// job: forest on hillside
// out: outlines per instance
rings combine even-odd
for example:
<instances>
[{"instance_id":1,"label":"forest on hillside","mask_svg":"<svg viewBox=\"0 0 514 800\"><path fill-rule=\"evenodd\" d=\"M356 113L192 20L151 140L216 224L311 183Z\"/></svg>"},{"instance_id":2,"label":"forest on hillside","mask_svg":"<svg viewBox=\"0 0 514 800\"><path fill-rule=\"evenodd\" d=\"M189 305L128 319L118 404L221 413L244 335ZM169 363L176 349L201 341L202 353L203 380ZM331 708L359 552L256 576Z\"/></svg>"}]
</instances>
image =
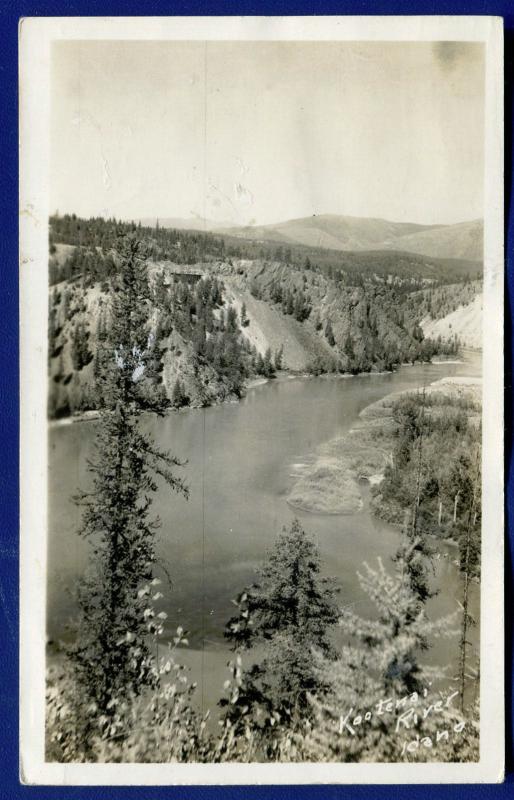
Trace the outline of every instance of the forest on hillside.
<instances>
[{"instance_id":1,"label":"forest on hillside","mask_svg":"<svg viewBox=\"0 0 514 800\"><path fill-rule=\"evenodd\" d=\"M450 397L442 391L426 393L407 394L394 401L392 408L392 418L396 426L392 456L385 468L383 480L373 489L372 507L376 515L398 525L404 525L406 509L415 509L416 523L426 536L455 540L459 547L459 560L473 577L479 577L481 522L481 404L470 397Z\"/></svg>"},{"instance_id":2,"label":"forest on hillside","mask_svg":"<svg viewBox=\"0 0 514 800\"><path fill-rule=\"evenodd\" d=\"M146 279L144 292L154 312L147 350L153 355L138 378L149 402L158 395L169 409L190 405L205 406L228 398L241 396L247 379L253 376L272 377L282 368L281 351L259 353L240 332L248 321L223 299L223 284L215 277L203 277L193 287L179 280L166 284L159 273L152 283ZM49 399L49 415L53 418L102 407L104 402L99 377L101 373L105 341L109 338L112 321L107 294L97 287L88 290L79 285L62 283L54 287L50 295L49 356L51 375Z\"/></svg>"},{"instance_id":3,"label":"forest on hillside","mask_svg":"<svg viewBox=\"0 0 514 800\"><path fill-rule=\"evenodd\" d=\"M100 408L102 401L97 381L101 346L111 325L108 298L110 284L121 268L116 242L130 231L144 243L144 257L148 265L146 292L153 306L151 338L153 365L141 379L148 392L160 392L166 399L169 407L204 406L243 395L247 381L256 377L273 377L278 370L289 369L282 342L255 344L254 327L244 301L245 294L270 307L283 318L298 324L310 356L304 360L301 371L317 374L391 371L405 362L428 361L435 355L455 355L459 347L458 337L447 340L425 338L420 322L425 315L440 316L457 303L466 302L480 285L467 279L457 284L421 277L416 268L406 274L405 258L387 252L377 272L378 254L355 254L363 268L352 262L346 267L316 263L299 248L290 252L267 250L258 256L243 258L245 243L238 239L238 252L226 248L223 238L196 232L151 229L101 219L83 220L70 215L50 218L49 364L50 368L49 413L51 419ZM244 300L235 307L227 289L235 287ZM188 283L187 268L197 271ZM347 260L352 254L337 254Z\"/></svg>"},{"instance_id":4,"label":"forest on hillside","mask_svg":"<svg viewBox=\"0 0 514 800\"><path fill-rule=\"evenodd\" d=\"M481 278L482 266L479 262L456 259L431 258L411 253L388 251L347 252L293 244L287 245L271 242L232 237L226 234L161 228L157 219L154 228L111 218L107 220L102 217L84 219L67 214L50 216L50 255L55 255L57 243L81 248L81 252L88 252L92 262L100 264L101 259L112 251L120 231L138 230L138 235L147 242L149 256L152 261L168 261L188 265L219 260L244 259L278 262L325 273L330 277L346 276L349 282L359 284L363 280L390 281L413 286L436 282L445 284ZM56 262L51 260L50 283L81 272L79 263L71 261L62 274Z\"/></svg>"}]
</instances>

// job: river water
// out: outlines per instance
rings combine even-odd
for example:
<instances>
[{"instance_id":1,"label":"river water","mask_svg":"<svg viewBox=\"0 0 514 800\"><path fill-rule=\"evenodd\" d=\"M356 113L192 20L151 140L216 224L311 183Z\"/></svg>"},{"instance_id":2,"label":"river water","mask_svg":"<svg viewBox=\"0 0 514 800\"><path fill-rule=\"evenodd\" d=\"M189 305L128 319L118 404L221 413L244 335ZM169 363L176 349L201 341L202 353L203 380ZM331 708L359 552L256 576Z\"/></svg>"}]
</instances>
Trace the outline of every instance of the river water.
<instances>
[{"instance_id":1,"label":"river water","mask_svg":"<svg viewBox=\"0 0 514 800\"><path fill-rule=\"evenodd\" d=\"M319 446L351 429L362 409L393 391L413 389L447 376L480 375L481 366L479 354L468 354L463 362L403 367L394 374L360 376L349 378L300 378L270 382L250 390L242 402L172 414L163 419L148 417L143 421L160 445L188 463L180 472L190 487L189 501L161 487L153 507L163 523L158 533L159 551L173 582L170 587L163 576L161 608L168 613L166 633L170 638L179 624L188 630L190 646L181 653L199 684L203 704L213 705L220 695L229 656L222 629L235 610L231 601L255 576L255 571L280 530L296 516L319 544L325 574L335 576L341 585L340 604L349 605L363 615L374 613L359 585L356 572L366 560L372 566L380 556L387 567L400 539L398 530L372 516L368 511L367 488L363 486L364 508L359 513L342 516L323 516L293 511L285 501L298 466L312 460ZM71 499L77 489L89 486L85 460L92 456L96 422L91 421L51 427L49 438L49 507L47 621L49 639L66 639L66 626L75 609L67 587L72 587L87 562L88 545L75 534L81 518ZM434 582L441 590L428 604L432 619L455 610L461 587L454 548L437 542ZM455 664L457 637L435 643L425 658L428 663ZM472 607L478 620L478 589L473 587ZM478 642L477 627L472 636Z\"/></svg>"}]
</instances>

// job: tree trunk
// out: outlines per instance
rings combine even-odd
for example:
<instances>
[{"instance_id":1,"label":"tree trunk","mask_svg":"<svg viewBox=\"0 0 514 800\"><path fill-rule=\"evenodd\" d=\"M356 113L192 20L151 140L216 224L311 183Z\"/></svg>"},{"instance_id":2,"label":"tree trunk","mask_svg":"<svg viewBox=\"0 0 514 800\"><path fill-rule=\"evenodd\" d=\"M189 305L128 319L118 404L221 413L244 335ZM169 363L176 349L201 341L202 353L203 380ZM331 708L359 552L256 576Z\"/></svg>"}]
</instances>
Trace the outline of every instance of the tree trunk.
<instances>
[{"instance_id":1,"label":"tree trunk","mask_svg":"<svg viewBox=\"0 0 514 800\"><path fill-rule=\"evenodd\" d=\"M465 701L467 653L467 648L469 644L467 637L469 626L473 621L468 612L469 605L470 563L471 534L474 522L477 515L477 503L479 468L479 453L477 449L476 460L476 470L471 504L468 515L468 523L466 529L466 536L464 558L463 566L464 578L463 600L462 604L463 610L463 614L460 641L459 674L460 704L461 712L464 712ZM457 493L456 502L458 497Z\"/></svg>"},{"instance_id":2,"label":"tree trunk","mask_svg":"<svg viewBox=\"0 0 514 800\"><path fill-rule=\"evenodd\" d=\"M458 491L454 498L454 504L453 519L453 523L455 526L457 519L457 512L459 497L460 493Z\"/></svg>"}]
</instances>

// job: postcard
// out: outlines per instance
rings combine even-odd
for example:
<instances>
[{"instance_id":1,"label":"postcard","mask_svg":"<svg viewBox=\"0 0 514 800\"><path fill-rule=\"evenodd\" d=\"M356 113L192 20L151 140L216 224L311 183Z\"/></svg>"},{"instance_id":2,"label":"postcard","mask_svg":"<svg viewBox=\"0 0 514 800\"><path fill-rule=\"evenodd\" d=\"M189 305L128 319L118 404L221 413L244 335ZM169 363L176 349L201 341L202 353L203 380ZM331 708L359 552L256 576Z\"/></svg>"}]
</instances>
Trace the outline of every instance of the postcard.
<instances>
[{"instance_id":1,"label":"postcard","mask_svg":"<svg viewBox=\"0 0 514 800\"><path fill-rule=\"evenodd\" d=\"M228 784L497 782L503 780L503 104L502 21L494 17L28 18L20 22L21 544L20 779L28 784Z\"/></svg>"}]
</instances>

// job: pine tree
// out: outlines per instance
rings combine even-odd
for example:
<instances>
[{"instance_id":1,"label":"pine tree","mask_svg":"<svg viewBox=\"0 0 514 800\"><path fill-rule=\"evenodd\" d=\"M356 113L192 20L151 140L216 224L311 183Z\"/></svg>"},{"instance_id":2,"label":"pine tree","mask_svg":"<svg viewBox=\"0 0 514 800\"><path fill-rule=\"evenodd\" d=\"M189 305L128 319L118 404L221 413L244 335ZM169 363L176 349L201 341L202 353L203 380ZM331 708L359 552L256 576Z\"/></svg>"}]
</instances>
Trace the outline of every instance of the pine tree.
<instances>
[{"instance_id":1,"label":"pine tree","mask_svg":"<svg viewBox=\"0 0 514 800\"><path fill-rule=\"evenodd\" d=\"M332 321L328 320L325 329L325 335L328 342L331 347L335 346L335 339L331 322Z\"/></svg>"},{"instance_id":2,"label":"pine tree","mask_svg":"<svg viewBox=\"0 0 514 800\"><path fill-rule=\"evenodd\" d=\"M339 614L336 602L337 587L332 579L321 577L321 564L318 548L296 519L289 530L284 529L277 539L265 563L259 571L258 581L244 591L237 599L238 613L227 625L226 635L233 643L235 649L242 650L258 645L261 655L258 662L244 672L238 692L238 705L229 707L227 713L235 725L241 724L246 713L258 717L263 713L274 718L278 715L282 720L308 713L307 693L318 690L322 683L316 665L315 650L329 659L335 656L329 629L336 623Z\"/></svg>"},{"instance_id":3,"label":"pine tree","mask_svg":"<svg viewBox=\"0 0 514 800\"><path fill-rule=\"evenodd\" d=\"M428 570L432 562L433 552L428 543L426 535L420 529L420 508L424 467L424 453L423 449L426 424L425 414L426 404L426 390L424 385L421 397L421 404L415 402L415 411L410 407L412 414L404 418L407 422L410 431L416 431L415 448L413 458L415 470L415 488L410 510L407 511L403 528L402 542L395 558L404 568L413 593L418 599L419 604L423 604L434 594L429 587ZM405 437L405 432L401 432L401 436Z\"/></svg>"},{"instance_id":4,"label":"pine tree","mask_svg":"<svg viewBox=\"0 0 514 800\"><path fill-rule=\"evenodd\" d=\"M236 310L233 306L229 306L227 310L225 326L225 330L229 333L235 333L238 331L237 314Z\"/></svg>"},{"instance_id":5,"label":"pine tree","mask_svg":"<svg viewBox=\"0 0 514 800\"><path fill-rule=\"evenodd\" d=\"M106 315L102 309L99 314L97 325L97 340L100 342L106 342L108 333L107 326Z\"/></svg>"},{"instance_id":6,"label":"pine tree","mask_svg":"<svg viewBox=\"0 0 514 800\"><path fill-rule=\"evenodd\" d=\"M147 638L163 624L152 613L149 587L156 582L155 569L158 563L155 545L156 520L151 517L152 496L157 487L155 476L159 475L174 491L187 495L187 488L173 470L182 463L156 446L150 435L141 431L138 420L141 409L151 407L160 414L163 406L157 401L152 404L142 389L141 376L145 374L149 337L150 304L144 252L136 235L130 234L118 242L119 271L112 280L110 326L99 383L103 400L95 457L88 465L92 486L88 492L81 492L75 500L83 511L80 535L92 543L90 566L80 585L78 595L80 618L75 641L68 649L78 693L91 704L91 716L83 733L86 742L98 732L98 727L108 725L117 705L138 694L155 680L155 667Z\"/></svg>"},{"instance_id":7,"label":"pine tree","mask_svg":"<svg viewBox=\"0 0 514 800\"><path fill-rule=\"evenodd\" d=\"M378 619L366 619L349 609L343 609L340 622L347 639L336 660L325 661L319 657L319 670L331 687L327 691L309 695L313 716L308 732L298 737L298 760L345 761L400 761L402 740L398 734L397 721L402 712L409 716L408 740L426 736L436 737L438 729L457 724L464 728L466 722L459 713L455 693L448 692L447 703L440 713L424 717L421 709L438 700L442 706L446 699L439 693L430 693L430 685L436 671L422 667L418 659L420 650L430 638L453 636L453 616L430 622L411 587L404 564L398 559L394 575L389 575L380 559L376 570L365 564L364 572L358 574L361 587L377 609ZM464 755L472 758L477 749L476 729L469 725L469 736L438 744L436 760L455 760ZM435 756L431 749L427 758L421 754L414 760L429 760Z\"/></svg>"},{"instance_id":8,"label":"pine tree","mask_svg":"<svg viewBox=\"0 0 514 800\"><path fill-rule=\"evenodd\" d=\"M477 571L477 555L473 547L473 533L476 526L480 527L479 516L481 478L480 461L480 448L477 446L472 467L471 482L471 495L468 499L467 519L464 532L461 537L460 548L461 553L460 564L464 580L462 603L462 618L459 642L459 670L458 674L461 704L461 710L464 711L468 660L468 632L470 627L476 623L469 610L469 596L470 582L473 576Z\"/></svg>"},{"instance_id":9,"label":"pine tree","mask_svg":"<svg viewBox=\"0 0 514 800\"><path fill-rule=\"evenodd\" d=\"M378 621L365 622L351 611L345 611L340 622L348 635L374 651L374 669L385 690L403 694L421 690L423 685L423 670L419 663L419 652L426 648L430 636L443 635L453 635L454 631L450 627L452 616L434 623L428 620L424 605L420 605L418 595L413 591L404 558L397 556L395 575L388 575L380 559L376 570L365 564L365 572L358 574L362 588L374 603L379 613Z\"/></svg>"},{"instance_id":10,"label":"pine tree","mask_svg":"<svg viewBox=\"0 0 514 800\"><path fill-rule=\"evenodd\" d=\"M277 372L283 369L283 346L282 344L278 350L277 350L275 354L274 364L274 368Z\"/></svg>"},{"instance_id":11,"label":"pine tree","mask_svg":"<svg viewBox=\"0 0 514 800\"><path fill-rule=\"evenodd\" d=\"M93 356L89 349L88 343L89 335L84 323L80 322L75 325L72 335L71 351L73 367L77 371L81 371L91 360Z\"/></svg>"},{"instance_id":12,"label":"pine tree","mask_svg":"<svg viewBox=\"0 0 514 800\"><path fill-rule=\"evenodd\" d=\"M156 307L162 310L166 310L168 303L168 291L164 276L164 271L161 269L157 274L154 281L154 298Z\"/></svg>"},{"instance_id":13,"label":"pine tree","mask_svg":"<svg viewBox=\"0 0 514 800\"><path fill-rule=\"evenodd\" d=\"M265 374L264 367L264 361L261 353L260 352L256 354L255 363L255 369L256 373L260 375L264 375Z\"/></svg>"},{"instance_id":14,"label":"pine tree","mask_svg":"<svg viewBox=\"0 0 514 800\"><path fill-rule=\"evenodd\" d=\"M271 349L272 348L268 347L265 352L263 362L263 372L266 377L272 377L273 375L272 354Z\"/></svg>"},{"instance_id":15,"label":"pine tree","mask_svg":"<svg viewBox=\"0 0 514 800\"><path fill-rule=\"evenodd\" d=\"M177 378L173 387L172 393L172 397L171 401L174 408L179 408L185 405L187 399L185 396L183 388L179 378Z\"/></svg>"},{"instance_id":16,"label":"pine tree","mask_svg":"<svg viewBox=\"0 0 514 800\"><path fill-rule=\"evenodd\" d=\"M284 298L285 302L285 313L289 315L293 315L294 311L294 297L291 291L287 290Z\"/></svg>"},{"instance_id":17,"label":"pine tree","mask_svg":"<svg viewBox=\"0 0 514 800\"><path fill-rule=\"evenodd\" d=\"M206 328L205 323L203 319L199 319L196 324L194 331L193 338L193 346L196 354L202 357L205 353L206 333Z\"/></svg>"},{"instance_id":18,"label":"pine tree","mask_svg":"<svg viewBox=\"0 0 514 800\"><path fill-rule=\"evenodd\" d=\"M349 331L345 339L344 348L344 352L350 361L354 361L353 360L355 356L353 339Z\"/></svg>"},{"instance_id":19,"label":"pine tree","mask_svg":"<svg viewBox=\"0 0 514 800\"><path fill-rule=\"evenodd\" d=\"M51 360L53 357L56 349L57 337L57 312L52 300L49 304L48 329L48 363L50 364Z\"/></svg>"}]
</instances>

